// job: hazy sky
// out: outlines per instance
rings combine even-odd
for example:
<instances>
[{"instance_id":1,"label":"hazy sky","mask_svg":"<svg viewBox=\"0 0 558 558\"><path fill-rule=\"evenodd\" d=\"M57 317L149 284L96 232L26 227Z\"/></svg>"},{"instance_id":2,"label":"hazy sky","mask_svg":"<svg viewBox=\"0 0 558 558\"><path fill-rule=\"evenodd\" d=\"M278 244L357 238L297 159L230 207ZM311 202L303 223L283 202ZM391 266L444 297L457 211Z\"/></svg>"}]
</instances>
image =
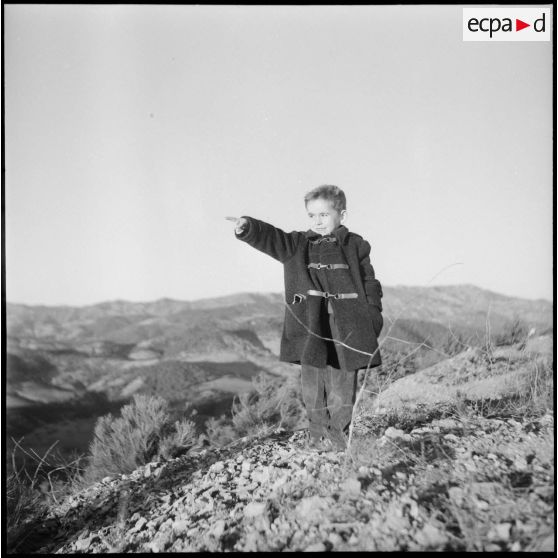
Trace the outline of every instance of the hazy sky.
<instances>
[{"instance_id":1,"label":"hazy sky","mask_svg":"<svg viewBox=\"0 0 558 558\"><path fill-rule=\"evenodd\" d=\"M339 185L348 194L348 227L369 240L377 276L384 285L424 285L444 267L461 262L440 274L430 285L470 283L512 296L552 299L552 42L462 42L462 6L296 6L4 5L6 256L7 301L34 304L88 304L120 298L141 302L160 298L193 299L244 291L282 291L282 265L236 239L225 215L252 215L288 231L308 229L303 197L307 190L324 183Z\"/></svg>"}]
</instances>

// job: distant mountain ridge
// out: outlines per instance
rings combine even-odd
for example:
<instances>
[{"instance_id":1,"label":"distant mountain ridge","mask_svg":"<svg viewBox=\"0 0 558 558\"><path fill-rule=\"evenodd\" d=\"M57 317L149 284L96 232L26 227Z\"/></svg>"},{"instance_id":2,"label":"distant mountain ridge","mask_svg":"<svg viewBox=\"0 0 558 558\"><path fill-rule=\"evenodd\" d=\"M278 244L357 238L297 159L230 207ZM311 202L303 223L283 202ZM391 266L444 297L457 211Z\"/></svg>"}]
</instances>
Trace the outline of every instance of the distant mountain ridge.
<instances>
[{"instance_id":1,"label":"distant mountain ridge","mask_svg":"<svg viewBox=\"0 0 558 558\"><path fill-rule=\"evenodd\" d=\"M400 286L384 288L384 313L394 317L399 314L405 318L439 322L445 325L449 322L475 327L485 323L488 318L492 325L497 327L516 318L522 319L527 325L541 329L553 326L553 303L543 299L532 300L508 296L467 284L468 285L458 285L423 287L412 287Z\"/></svg>"},{"instance_id":2,"label":"distant mountain ridge","mask_svg":"<svg viewBox=\"0 0 558 558\"><path fill-rule=\"evenodd\" d=\"M49 306L6 303L8 336L22 336L40 339L55 338L73 340L103 339L111 340L118 331L124 339L126 330L138 328L148 331L158 327L161 332L179 330L181 321L204 321L209 317L213 320L224 321L247 315L282 319L284 301L282 293L241 293L192 301L182 301L165 298L150 302L109 301L87 306ZM532 300L506 296L471 285L453 285L449 286L413 287L402 286L384 287L383 305L385 318L392 320L396 318L413 319L436 322L445 325L459 325L478 328L489 319L493 327L500 327L505 323L520 317L531 327L542 329L552 327L553 303L542 299Z\"/></svg>"}]
</instances>

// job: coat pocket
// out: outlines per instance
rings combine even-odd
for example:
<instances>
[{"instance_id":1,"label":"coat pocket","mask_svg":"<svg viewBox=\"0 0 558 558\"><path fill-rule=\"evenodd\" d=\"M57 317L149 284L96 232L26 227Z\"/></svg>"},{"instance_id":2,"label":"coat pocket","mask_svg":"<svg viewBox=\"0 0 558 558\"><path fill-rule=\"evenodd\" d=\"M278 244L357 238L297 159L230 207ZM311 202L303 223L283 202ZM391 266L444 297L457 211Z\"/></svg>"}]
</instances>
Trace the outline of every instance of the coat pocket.
<instances>
[{"instance_id":1,"label":"coat pocket","mask_svg":"<svg viewBox=\"0 0 558 558\"><path fill-rule=\"evenodd\" d=\"M373 328L377 338L378 338L382 330L383 326L383 317L379 307L375 304L369 303L367 305L369 314L372 320Z\"/></svg>"},{"instance_id":2,"label":"coat pocket","mask_svg":"<svg viewBox=\"0 0 558 558\"><path fill-rule=\"evenodd\" d=\"M383 309L381 300L383 296L383 292L381 284L378 280L375 279L365 280L365 285L366 299L369 304L373 304L379 307L380 313Z\"/></svg>"},{"instance_id":3,"label":"coat pocket","mask_svg":"<svg viewBox=\"0 0 558 558\"><path fill-rule=\"evenodd\" d=\"M305 295L295 295L294 300L286 304L285 315L285 336L289 338L297 337L305 334L306 330L305 327L307 323L307 305Z\"/></svg>"}]
</instances>

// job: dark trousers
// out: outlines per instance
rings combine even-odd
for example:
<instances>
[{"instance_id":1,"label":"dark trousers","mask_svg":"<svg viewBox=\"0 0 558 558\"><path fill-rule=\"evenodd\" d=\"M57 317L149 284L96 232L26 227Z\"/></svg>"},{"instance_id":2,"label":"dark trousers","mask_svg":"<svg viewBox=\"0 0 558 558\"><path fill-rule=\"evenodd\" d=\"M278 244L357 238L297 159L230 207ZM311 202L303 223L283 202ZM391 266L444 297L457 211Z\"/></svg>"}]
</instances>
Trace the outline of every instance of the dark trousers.
<instances>
[{"instance_id":1,"label":"dark trousers","mask_svg":"<svg viewBox=\"0 0 558 558\"><path fill-rule=\"evenodd\" d=\"M309 430L311 435L317 437L324 433L328 428L339 431L346 431L351 421L353 406L355 400L357 383L357 370L346 370L343 355L332 342L328 342L328 365L322 368L303 364L301 370L302 397L305 405L309 422ZM326 326L323 336L340 340L333 313L329 313L324 320Z\"/></svg>"}]
</instances>

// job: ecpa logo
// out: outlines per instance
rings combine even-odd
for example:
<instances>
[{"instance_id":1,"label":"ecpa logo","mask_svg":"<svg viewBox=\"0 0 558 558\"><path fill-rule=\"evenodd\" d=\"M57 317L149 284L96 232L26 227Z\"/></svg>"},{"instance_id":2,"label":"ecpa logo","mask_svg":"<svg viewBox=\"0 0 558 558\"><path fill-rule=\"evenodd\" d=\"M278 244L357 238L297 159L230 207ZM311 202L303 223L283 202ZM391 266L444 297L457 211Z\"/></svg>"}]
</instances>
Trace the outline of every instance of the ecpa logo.
<instances>
[{"instance_id":1,"label":"ecpa logo","mask_svg":"<svg viewBox=\"0 0 558 558\"><path fill-rule=\"evenodd\" d=\"M463 41L549 41L552 20L549 8L511 8L500 7L496 8L463 8Z\"/></svg>"}]
</instances>

